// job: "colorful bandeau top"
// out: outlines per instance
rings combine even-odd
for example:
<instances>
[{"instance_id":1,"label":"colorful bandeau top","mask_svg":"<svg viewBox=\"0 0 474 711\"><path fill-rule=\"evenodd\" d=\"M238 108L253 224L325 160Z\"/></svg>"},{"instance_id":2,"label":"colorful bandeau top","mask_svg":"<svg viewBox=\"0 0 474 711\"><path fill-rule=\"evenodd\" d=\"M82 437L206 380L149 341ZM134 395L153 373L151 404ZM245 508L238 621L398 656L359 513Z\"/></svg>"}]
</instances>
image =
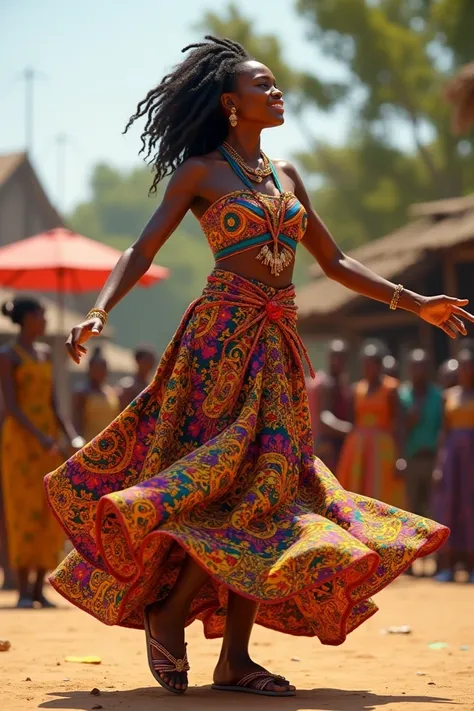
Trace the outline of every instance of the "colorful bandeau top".
<instances>
[{"instance_id":1,"label":"colorful bandeau top","mask_svg":"<svg viewBox=\"0 0 474 711\"><path fill-rule=\"evenodd\" d=\"M261 246L256 258L271 268L272 274L277 275L293 261L297 245L302 239L305 233L307 222L307 212L292 192L283 192L273 164L272 168L273 178L280 192L279 196L270 196L257 192L224 149L219 149L233 169L249 189L236 190L223 196L214 202L201 217L200 222L216 261Z\"/></svg>"}]
</instances>

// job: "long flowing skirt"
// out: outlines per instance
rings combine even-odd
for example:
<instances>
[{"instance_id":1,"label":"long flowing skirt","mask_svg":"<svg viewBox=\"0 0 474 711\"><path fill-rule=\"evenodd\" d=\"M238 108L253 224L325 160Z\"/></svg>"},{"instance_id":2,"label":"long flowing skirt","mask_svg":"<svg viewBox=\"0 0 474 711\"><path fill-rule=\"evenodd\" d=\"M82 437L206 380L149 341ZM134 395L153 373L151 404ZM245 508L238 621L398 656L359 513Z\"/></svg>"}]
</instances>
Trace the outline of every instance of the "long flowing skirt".
<instances>
[{"instance_id":1,"label":"long flowing skirt","mask_svg":"<svg viewBox=\"0 0 474 711\"><path fill-rule=\"evenodd\" d=\"M353 430L346 439L343 448L336 471L337 477L343 487L368 497L372 497L402 509L406 506L406 499L404 478L395 472L396 454L396 449L394 437L391 433L376 428L362 427Z\"/></svg>"},{"instance_id":2,"label":"long flowing skirt","mask_svg":"<svg viewBox=\"0 0 474 711\"><path fill-rule=\"evenodd\" d=\"M449 544L450 549L459 553L474 555L474 429L454 429L448 433L443 454L442 473L441 481L435 484L433 496L433 510L440 520L452 529Z\"/></svg>"},{"instance_id":3,"label":"long flowing skirt","mask_svg":"<svg viewBox=\"0 0 474 711\"><path fill-rule=\"evenodd\" d=\"M294 635L317 636L324 644L337 644L378 609L370 598L402 572L419 556L432 553L447 539L448 530L431 521L345 491L328 469L313 456L310 422L301 357L302 344L297 334L293 287L280 290L215 269L201 298L188 309L160 364L153 382L108 428L45 480L49 501L75 547L51 578L51 582L62 595L106 624L143 628L143 605L167 598L187 553L209 573L208 581L192 604L187 623L201 618L207 638L223 635L229 590L260 602L257 624Z\"/></svg>"}]
</instances>

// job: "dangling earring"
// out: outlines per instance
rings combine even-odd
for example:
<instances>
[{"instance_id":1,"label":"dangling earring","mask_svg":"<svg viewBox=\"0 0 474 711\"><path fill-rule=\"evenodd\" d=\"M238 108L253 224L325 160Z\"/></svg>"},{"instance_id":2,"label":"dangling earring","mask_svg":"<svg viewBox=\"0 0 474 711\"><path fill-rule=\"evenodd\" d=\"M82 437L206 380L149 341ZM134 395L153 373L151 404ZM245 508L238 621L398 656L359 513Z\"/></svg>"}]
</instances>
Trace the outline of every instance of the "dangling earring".
<instances>
[{"instance_id":1,"label":"dangling earring","mask_svg":"<svg viewBox=\"0 0 474 711\"><path fill-rule=\"evenodd\" d=\"M231 107L231 112L229 116L229 122L230 124L233 128L237 126L238 121L236 109L235 107Z\"/></svg>"}]
</instances>

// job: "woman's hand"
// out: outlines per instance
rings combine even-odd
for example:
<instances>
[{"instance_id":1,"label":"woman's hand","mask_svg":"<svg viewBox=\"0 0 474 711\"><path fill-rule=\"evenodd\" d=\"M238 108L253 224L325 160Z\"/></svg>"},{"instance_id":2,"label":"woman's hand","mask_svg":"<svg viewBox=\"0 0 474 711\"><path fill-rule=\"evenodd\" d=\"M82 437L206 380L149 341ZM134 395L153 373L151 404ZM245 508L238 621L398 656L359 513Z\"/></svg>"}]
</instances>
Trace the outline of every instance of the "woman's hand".
<instances>
[{"instance_id":1,"label":"woman's hand","mask_svg":"<svg viewBox=\"0 0 474 711\"><path fill-rule=\"evenodd\" d=\"M90 338L100 335L103 329L103 322L98 318L93 318L85 321L73 328L66 342L66 347L68 354L75 363L79 364L82 356L87 353L87 349L83 347L83 343L87 342Z\"/></svg>"},{"instance_id":2,"label":"woman's hand","mask_svg":"<svg viewBox=\"0 0 474 711\"><path fill-rule=\"evenodd\" d=\"M459 334L466 335L467 331L463 319L474 322L474 315L461 308L469 303L468 299L460 299L443 295L441 296L424 297L419 313L420 318L440 328L451 338L456 338Z\"/></svg>"}]
</instances>

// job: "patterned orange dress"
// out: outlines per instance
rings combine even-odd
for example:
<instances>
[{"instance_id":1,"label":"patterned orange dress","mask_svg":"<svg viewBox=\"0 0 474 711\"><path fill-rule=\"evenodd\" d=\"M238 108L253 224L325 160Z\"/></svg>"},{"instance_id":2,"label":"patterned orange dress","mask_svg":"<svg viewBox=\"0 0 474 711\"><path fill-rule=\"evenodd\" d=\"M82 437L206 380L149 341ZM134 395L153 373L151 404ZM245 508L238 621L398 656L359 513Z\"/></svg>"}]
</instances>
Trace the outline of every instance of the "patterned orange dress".
<instances>
[{"instance_id":1,"label":"patterned orange dress","mask_svg":"<svg viewBox=\"0 0 474 711\"><path fill-rule=\"evenodd\" d=\"M297 331L294 286L280 289L215 268L200 298L189 307L149 386L106 429L46 479L47 496L75 547L50 580L62 595L106 624L142 628L145 605L166 599L188 554L208 573L208 580L191 605L187 622L201 619L207 638L223 636L229 590L260 602L256 623L293 635L317 636L324 644L338 644L377 609L371 597L406 569L416 557L434 552L445 540L449 532L437 523L344 490L328 469L314 457L310 418L302 359L305 353ZM306 212L293 193L281 193L280 198L257 195L251 189L236 191L217 200L200 220L216 260L237 250L261 247L260 256L276 269L289 260L305 233ZM265 211L270 211L276 232L270 234Z\"/></svg>"},{"instance_id":2,"label":"patterned orange dress","mask_svg":"<svg viewBox=\"0 0 474 711\"><path fill-rule=\"evenodd\" d=\"M12 568L53 569L57 566L64 539L64 535L46 501L43 484L44 474L60 464L60 457L46 452L35 437L31 434L13 417L7 415L2 427L0 452L5 514L8 537L8 552ZM35 426L43 433L52 437L57 437L57 424L52 405L52 363L48 361L39 362L17 344L14 349L21 361L14 370L15 395L19 407Z\"/></svg>"},{"instance_id":3,"label":"patterned orange dress","mask_svg":"<svg viewBox=\"0 0 474 711\"><path fill-rule=\"evenodd\" d=\"M346 439L337 470L337 476L342 486L365 496L371 497L401 508L406 505L404 478L396 475L395 465L397 453L394 433L395 427L392 400L393 391L398 388L398 380L385 375L380 386L376 391L369 392L367 380L363 380L356 384L354 396L355 427Z\"/></svg>"}]
</instances>

